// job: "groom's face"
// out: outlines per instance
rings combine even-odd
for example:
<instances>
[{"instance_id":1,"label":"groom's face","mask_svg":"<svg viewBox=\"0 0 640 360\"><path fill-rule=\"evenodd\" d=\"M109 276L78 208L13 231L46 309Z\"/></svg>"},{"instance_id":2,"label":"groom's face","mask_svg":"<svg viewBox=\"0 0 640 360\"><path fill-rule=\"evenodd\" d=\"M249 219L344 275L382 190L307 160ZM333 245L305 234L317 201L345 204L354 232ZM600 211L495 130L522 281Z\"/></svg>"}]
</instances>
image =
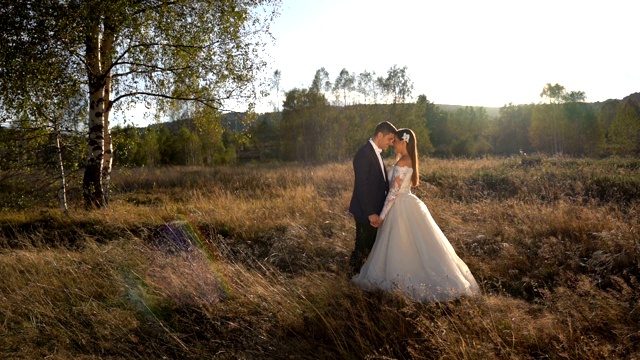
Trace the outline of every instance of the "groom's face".
<instances>
[{"instance_id":1,"label":"groom's face","mask_svg":"<svg viewBox=\"0 0 640 360\"><path fill-rule=\"evenodd\" d=\"M376 136L375 141L376 144L380 149L385 150L392 144L395 138L395 134L391 133L385 135L383 132L378 132Z\"/></svg>"}]
</instances>

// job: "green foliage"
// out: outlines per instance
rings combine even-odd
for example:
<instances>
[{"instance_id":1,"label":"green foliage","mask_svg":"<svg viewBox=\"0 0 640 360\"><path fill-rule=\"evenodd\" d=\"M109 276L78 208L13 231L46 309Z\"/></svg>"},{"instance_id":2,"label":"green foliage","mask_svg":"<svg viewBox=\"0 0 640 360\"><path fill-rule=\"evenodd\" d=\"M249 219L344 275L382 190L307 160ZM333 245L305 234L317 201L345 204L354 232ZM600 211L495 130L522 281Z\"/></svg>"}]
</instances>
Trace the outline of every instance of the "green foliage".
<instances>
[{"instance_id":1,"label":"green foliage","mask_svg":"<svg viewBox=\"0 0 640 360\"><path fill-rule=\"evenodd\" d=\"M611 116L617 115L618 102L611 102L601 106L574 101L581 98L581 94L571 93L560 97L551 104L508 105L500 108L498 118L491 118L484 107L456 107L447 113L420 94L415 104L362 104L346 106L331 106L325 97L328 75L325 69L319 69L310 89L294 89L286 93L282 113L269 113L257 116L255 121L249 122L223 120L225 130L238 135L229 137L236 148L238 161L258 161L273 160L315 162L323 162L348 159L369 136L371 131L378 122L388 120L400 127L411 127L419 138L419 154L432 154L436 156L477 157L495 154L501 155L532 154L536 153L576 156L600 156L613 154L614 145L612 127L606 128L606 122L599 111L611 112L613 105L616 109ZM217 141L208 146L202 146L203 150L213 148L221 142L225 147L216 149L217 154L227 153L228 141ZM249 118L243 114L224 115L224 118ZM618 153L626 155L631 154L626 150ZM185 162L174 159L175 163ZM620 140L616 142L619 150Z\"/></svg>"},{"instance_id":2,"label":"green foliage","mask_svg":"<svg viewBox=\"0 0 640 360\"><path fill-rule=\"evenodd\" d=\"M489 119L485 109L481 107L476 108L467 106L459 109L454 113L448 113L447 130L450 140L448 152L455 156L466 157L475 157L491 153L493 149L489 141Z\"/></svg>"},{"instance_id":3,"label":"green foliage","mask_svg":"<svg viewBox=\"0 0 640 360\"><path fill-rule=\"evenodd\" d=\"M263 119L260 126L249 131L260 133L250 145L261 159L265 158L265 150L259 150L263 141L267 149L276 141L280 142L279 160L311 162L341 160L350 157L377 122L388 120L400 127L412 127L420 140L418 144L420 153L441 156L476 157L494 154L505 155L542 153L546 154L595 157L616 154L633 155L634 123L640 121L635 100L631 98L622 102L610 101L602 105L584 103L585 93L578 91L568 92L560 85L547 85L541 94L549 103L518 105L509 104L499 109L498 117L492 119L485 108L468 106L446 107L448 113L426 99L426 95L419 95L416 104L401 103L342 106L330 106L323 95L329 88L329 73L323 68L317 71L310 89L294 89L287 92L278 135L270 129L272 123ZM407 75L396 68L391 68L387 79L381 77L374 81L371 73L365 71L358 76L358 84L355 89L347 87L351 76L344 68L333 87L334 91L340 90L343 104L347 102L347 92L357 91L364 99L375 98L375 84L384 92L384 82L402 85L402 81L390 81L395 76L403 80ZM619 137L620 130L628 128L632 130ZM272 151L267 157L276 158ZM285 130L293 135L284 136Z\"/></svg>"},{"instance_id":4,"label":"green foliage","mask_svg":"<svg viewBox=\"0 0 640 360\"><path fill-rule=\"evenodd\" d=\"M601 129L598 127L597 116L592 107L587 104L580 102L569 102L563 105L565 123L563 124L565 137L563 140L565 153L575 156L592 156L597 154L598 142L601 137L600 133Z\"/></svg>"},{"instance_id":5,"label":"green foliage","mask_svg":"<svg viewBox=\"0 0 640 360\"><path fill-rule=\"evenodd\" d=\"M434 148L431 142L428 125L430 121L429 114L430 108L434 106L424 95L420 95L414 106L407 108L412 112L406 116L406 124L403 124L402 127L407 127L413 130L418 140L418 154L425 155L433 153Z\"/></svg>"},{"instance_id":6,"label":"green foliage","mask_svg":"<svg viewBox=\"0 0 640 360\"><path fill-rule=\"evenodd\" d=\"M540 97L549 101L549 104L556 104L560 103L565 100L566 95L566 91L565 87L557 83L555 85L551 85L551 83L547 83L541 92Z\"/></svg>"},{"instance_id":7,"label":"green foliage","mask_svg":"<svg viewBox=\"0 0 640 360\"><path fill-rule=\"evenodd\" d=\"M558 150L559 124L557 124L563 120L559 118L557 106L552 104L540 104L535 106L532 113L531 124L529 131L531 142L534 150L550 154L557 154Z\"/></svg>"},{"instance_id":8,"label":"green foliage","mask_svg":"<svg viewBox=\"0 0 640 360\"><path fill-rule=\"evenodd\" d=\"M393 104L400 104L405 103L406 99L410 98L414 88L413 82L409 76L407 67L398 68L396 64L388 70L386 78L379 78L379 83L385 97L390 98Z\"/></svg>"},{"instance_id":9,"label":"green foliage","mask_svg":"<svg viewBox=\"0 0 640 360\"><path fill-rule=\"evenodd\" d=\"M617 111L619 100L610 99L603 103L597 115L597 123L600 130L599 134L600 136L597 150L599 154L613 154L612 145L612 140L610 132L612 123Z\"/></svg>"},{"instance_id":10,"label":"green foliage","mask_svg":"<svg viewBox=\"0 0 640 360\"><path fill-rule=\"evenodd\" d=\"M315 91L313 86L309 89L295 89L287 92L282 113L268 113L252 118L251 114L235 114L221 115L222 121L201 117L195 112L193 123L187 125L182 137L170 138L160 136L164 159L155 164L188 164L186 153L196 154L192 164L206 164L219 163L280 160L287 161L322 162L349 159L361 144L370 136L370 132L379 121L391 120L396 126L412 128L418 137L419 153L425 155L467 157L479 157L493 154L504 155L549 154L592 157L615 154L613 149L625 156L633 154L631 136L634 132L637 105L632 100L617 102L600 107L580 102L569 102L558 104L507 105L500 109L498 118L489 118L486 108L458 107L452 112L445 112L421 94L415 104L365 104L345 106L330 106L322 91ZM610 111L614 104L616 121L611 120L611 126L607 129L598 111ZM197 144L198 138L201 144L200 149L186 150L189 142ZM319 70L316 81L320 83L329 75ZM181 126L181 119L171 126L177 134ZM619 136L620 129L630 129ZM203 134L204 129L208 129L208 135ZM525 156L521 161L530 161ZM393 157L391 151L386 156Z\"/></svg>"},{"instance_id":11,"label":"green foliage","mask_svg":"<svg viewBox=\"0 0 640 360\"><path fill-rule=\"evenodd\" d=\"M499 116L492 122L492 129L494 148L494 153L504 155L517 154L521 151L525 153L532 153L532 146L529 137L529 129L531 125L532 113L535 105L516 105L510 104L500 108Z\"/></svg>"},{"instance_id":12,"label":"green foliage","mask_svg":"<svg viewBox=\"0 0 640 360\"><path fill-rule=\"evenodd\" d=\"M137 155L141 153L140 148L142 148L142 138L139 129L131 125L129 125L123 128L118 126L112 129L112 139L114 150L115 165L120 166L142 166L149 165L147 162L137 156Z\"/></svg>"},{"instance_id":13,"label":"green foliage","mask_svg":"<svg viewBox=\"0 0 640 360\"><path fill-rule=\"evenodd\" d=\"M610 103L606 103L601 109L601 114L596 113L594 106L584 103L586 96L584 92L578 91L567 92L563 86L547 84L540 97L548 99L549 103L536 105L531 116L531 125L529 133L534 150L555 155L592 156L610 152L607 143L610 135L609 127L612 107Z\"/></svg>"},{"instance_id":14,"label":"green foliage","mask_svg":"<svg viewBox=\"0 0 640 360\"><path fill-rule=\"evenodd\" d=\"M434 148L435 155L443 156L447 156L451 154L449 146L450 142L450 130L448 126L448 114L441 110L437 105L430 103L427 104L426 117L427 121L426 125L430 135L430 141Z\"/></svg>"},{"instance_id":15,"label":"green foliage","mask_svg":"<svg viewBox=\"0 0 640 360\"><path fill-rule=\"evenodd\" d=\"M341 94L343 101L343 106L346 106L348 103L348 94L352 93L355 89L355 85L356 81L355 74L350 74L344 67L335 81L333 87L333 91Z\"/></svg>"},{"instance_id":16,"label":"green foliage","mask_svg":"<svg viewBox=\"0 0 640 360\"><path fill-rule=\"evenodd\" d=\"M178 145L176 157L177 157L177 162L182 164L189 165L201 165L201 161L197 161L195 159L201 160L202 157L200 152L201 148L200 139L186 127L181 127L176 137L176 142Z\"/></svg>"},{"instance_id":17,"label":"green foliage","mask_svg":"<svg viewBox=\"0 0 640 360\"><path fill-rule=\"evenodd\" d=\"M217 109L228 99L243 100L256 98L254 81L267 64L262 58L265 41L269 39L269 25L278 13L279 0L242 1L238 0L181 0L168 2L159 0L136 2L119 0L104 2L88 0L72 1L52 1L26 0L4 4L0 9L0 23L4 24L0 37L0 110L12 117L11 122L20 119L35 122L39 127L45 120L52 124L55 132L61 131L58 110L67 108L69 100L82 93L88 130L88 157L83 186L87 206L102 206L108 203L108 180L111 167L110 113L116 104L143 100L148 104L155 102L158 112L167 111L178 101L190 101ZM184 132L181 144L176 144L166 133L159 133L159 163L203 163L201 157L213 162L213 154L209 151L202 153L203 142ZM143 160L130 149L121 152L130 157L122 163L156 163L155 154ZM26 119L24 114L38 114Z\"/></svg>"},{"instance_id":18,"label":"green foliage","mask_svg":"<svg viewBox=\"0 0 640 360\"><path fill-rule=\"evenodd\" d=\"M476 157L486 155L492 153L493 148L490 143L483 138L478 136L470 136L460 139L456 139L451 145L450 151L452 155L459 157Z\"/></svg>"},{"instance_id":19,"label":"green foliage","mask_svg":"<svg viewBox=\"0 0 640 360\"><path fill-rule=\"evenodd\" d=\"M615 154L622 155L640 155L640 103L629 99L619 103L617 109L616 114L611 124L610 137L610 143Z\"/></svg>"},{"instance_id":20,"label":"green foliage","mask_svg":"<svg viewBox=\"0 0 640 360\"><path fill-rule=\"evenodd\" d=\"M205 165L209 166L217 164L229 163L235 161L235 155L231 156L224 142L222 130L218 120L209 121L201 119L185 119L159 125L151 125L143 129L139 129L132 126L114 128L112 135L114 140L115 154L115 164L119 166L132 167L166 165Z\"/></svg>"},{"instance_id":21,"label":"green foliage","mask_svg":"<svg viewBox=\"0 0 640 360\"><path fill-rule=\"evenodd\" d=\"M198 137L201 147L200 151L202 156L201 164L206 165L211 165L225 163L230 161L221 161L217 156L226 152L222 137L224 130L220 122L221 117L218 112L206 107L201 107L194 113L192 118L193 124L192 126L194 135Z\"/></svg>"},{"instance_id":22,"label":"green foliage","mask_svg":"<svg viewBox=\"0 0 640 360\"><path fill-rule=\"evenodd\" d=\"M310 90L302 89L295 89L287 92L283 107L281 127L282 142L282 152L284 160L301 160L306 162L319 161L321 152L320 147L326 145L323 141L328 134L323 132L327 125L326 121L328 104L326 98L322 93L315 90L313 86ZM321 83L317 74L314 83Z\"/></svg>"},{"instance_id":23,"label":"green foliage","mask_svg":"<svg viewBox=\"0 0 640 360\"><path fill-rule=\"evenodd\" d=\"M105 77L105 86L111 87L113 97L106 107L107 113L115 102L147 96L147 100L166 99L158 105L169 105L172 100L194 100L219 108L223 100L235 96L244 98L254 95L252 81L266 64L259 56L264 34L268 35L270 23L277 14L278 0L264 0L248 2L227 0L223 1L175 1L170 3L155 1L141 3L122 1L104 3L89 1L59 2L25 1L8 4L0 11L0 22L6 25L0 37L0 74L9 74L0 85L3 106L12 108L44 91L45 96L35 96L43 105L52 93L68 93L67 89L78 89L90 80Z\"/></svg>"},{"instance_id":24,"label":"green foliage","mask_svg":"<svg viewBox=\"0 0 640 360\"><path fill-rule=\"evenodd\" d=\"M84 139L73 126L72 119L64 116L71 116L62 111L58 111L59 118L54 119L50 122L36 114L32 116L36 119L32 121L27 113L23 113L19 121L12 122L9 128L0 127L0 208L17 208L26 209L44 201L48 203L57 201L57 197L63 176L67 185L67 190L73 191L77 185L73 182L77 177L77 171L82 166L83 146Z\"/></svg>"}]
</instances>

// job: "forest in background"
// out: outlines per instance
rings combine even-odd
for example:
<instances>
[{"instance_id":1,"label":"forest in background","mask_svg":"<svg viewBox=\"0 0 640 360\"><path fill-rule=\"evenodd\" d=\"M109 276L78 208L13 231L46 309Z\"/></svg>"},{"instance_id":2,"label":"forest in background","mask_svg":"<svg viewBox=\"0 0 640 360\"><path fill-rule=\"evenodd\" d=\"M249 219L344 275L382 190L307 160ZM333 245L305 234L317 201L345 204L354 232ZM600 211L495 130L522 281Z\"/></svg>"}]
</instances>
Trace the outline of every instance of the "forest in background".
<instances>
[{"instance_id":1,"label":"forest in background","mask_svg":"<svg viewBox=\"0 0 640 360\"><path fill-rule=\"evenodd\" d=\"M110 162L116 167L209 166L258 162L292 162L302 164L319 164L349 160L380 121L390 121L400 128L409 127L417 134L419 154L442 158L477 158L491 156L528 156L581 157L636 156L640 154L640 93L634 93L620 100L611 99L604 102L588 103L584 91L568 91L560 84L545 84L538 104L509 104L499 108L492 108L435 104L420 94L415 102L410 102L413 85L405 67L392 66L383 77L366 72L356 75L344 69L333 82L324 68L318 69L309 88L295 88L284 92L281 104L274 100L272 112L223 113L218 109L189 102L175 101L167 110L163 121L143 127L118 125L108 129ZM88 130L81 119L87 117L85 99L72 97L50 122L37 121L27 112L0 125L0 198L5 208L28 208L57 192L61 207L66 211L67 197L77 196L81 186L87 207L87 188L91 189L86 170L81 180L80 173L89 166L86 144ZM109 201L109 173L105 167L102 176L102 202L93 204L101 207ZM271 85L275 95L281 93L278 87L280 72L276 71ZM388 150L385 156L392 158L392 151Z\"/></svg>"},{"instance_id":2,"label":"forest in background","mask_svg":"<svg viewBox=\"0 0 640 360\"><path fill-rule=\"evenodd\" d=\"M189 165L208 165L252 161L295 161L305 163L318 163L348 159L365 140L379 121L390 121L399 127L410 127L417 133L420 153L440 157L476 157L490 155L503 156L538 153L547 155L581 157L631 156L640 154L640 93L632 94L621 100L613 99L603 102L591 103L554 99L549 103L519 105L509 104L498 109L466 106L442 106L432 103L424 96L419 96L416 103L336 105L330 104L324 94L310 90L295 89L287 92L282 111L250 116L242 113L223 114L221 121L203 127L203 120L184 111L175 121L139 128L132 126L115 128L113 132L115 148L115 163L122 166Z\"/></svg>"},{"instance_id":3,"label":"forest in background","mask_svg":"<svg viewBox=\"0 0 640 360\"><path fill-rule=\"evenodd\" d=\"M520 105L509 104L498 109L466 106L436 105L421 94L415 103L403 103L401 98L394 98L390 104L341 104L327 100L326 93L312 86L308 89L294 89L287 92L281 110L263 114L249 113L233 113L225 114L206 108L181 107L174 111L169 122L151 124L145 127L117 126L112 129L114 167L207 166L253 162L295 162L303 164L315 164L347 160L368 137L377 123L387 120L399 127L410 127L417 133L419 150L422 155L445 158L475 158L489 156L535 155L579 157L636 156L640 154L640 93L596 103L575 101L575 95L585 97L581 92L566 92L562 86L547 84L542 93L547 95L544 103ZM76 120L80 105L61 114L60 129L56 131L24 122L20 127L0 127L0 191L4 208L29 208L44 198L53 200L60 185L61 172L65 173L64 196L78 195L86 148L86 129ZM385 156L393 156L389 149Z\"/></svg>"}]
</instances>

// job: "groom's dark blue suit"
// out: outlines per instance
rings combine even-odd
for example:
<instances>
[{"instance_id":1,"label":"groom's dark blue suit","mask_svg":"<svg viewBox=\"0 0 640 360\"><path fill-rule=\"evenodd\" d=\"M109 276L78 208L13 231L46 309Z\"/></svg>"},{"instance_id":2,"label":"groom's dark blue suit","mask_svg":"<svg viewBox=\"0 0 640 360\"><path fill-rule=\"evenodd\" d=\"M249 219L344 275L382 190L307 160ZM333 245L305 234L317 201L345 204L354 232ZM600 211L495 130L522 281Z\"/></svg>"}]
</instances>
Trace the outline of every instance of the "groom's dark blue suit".
<instances>
[{"instance_id":1,"label":"groom's dark blue suit","mask_svg":"<svg viewBox=\"0 0 640 360\"><path fill-rule=\"evenodd\" d=\"M356 242L354 250L351 255L350 264L353 271L357 271L373 246L375 240L377 229L370 225L368 216L374 214L380 214L383 207L389 186L386 177L386 168L382 171L378 157L371 142L366 142L357 152L353 160L353 165L355 177L353 192L350 204L349 210L353 215L356 222Z\"/></svg>"},{"instance_id":2,"label":"groom's dark blue suit","mask_svg":"<svg viewBox=\"0 0 640 360\"><path fill-rule=\"evenodd\" d=\"M378 157L371 143L367 141L357 152L353 160L353 165L355 176L354 187L349 210L353 215L356 221L369 222L368 216L374 214L380 214L383 207L388 189L388 182L381 169Z\"/></svg>"}]
</instances>

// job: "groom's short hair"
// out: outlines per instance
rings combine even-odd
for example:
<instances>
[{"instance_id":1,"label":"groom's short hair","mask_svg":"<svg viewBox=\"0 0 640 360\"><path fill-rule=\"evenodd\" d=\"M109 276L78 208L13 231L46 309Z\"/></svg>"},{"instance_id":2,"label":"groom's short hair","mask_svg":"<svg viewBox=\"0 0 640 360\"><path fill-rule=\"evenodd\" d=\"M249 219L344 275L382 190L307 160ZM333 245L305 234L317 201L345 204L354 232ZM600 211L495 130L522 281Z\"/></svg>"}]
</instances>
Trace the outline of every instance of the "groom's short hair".
<instances>
[{"instance_id":1,"label":"groom's short hair","mask_svg":"<svg viewBox=\"0 0 640 360\"><path fill-rule=\"evenodd\" d=\"M390 133L396 133L397 131L396 127L388 121L384 121L379 123L376 127L374 131L374 137L380 132L381 132L385 135L389 134Z\"/></svg>"}]
</instances>

